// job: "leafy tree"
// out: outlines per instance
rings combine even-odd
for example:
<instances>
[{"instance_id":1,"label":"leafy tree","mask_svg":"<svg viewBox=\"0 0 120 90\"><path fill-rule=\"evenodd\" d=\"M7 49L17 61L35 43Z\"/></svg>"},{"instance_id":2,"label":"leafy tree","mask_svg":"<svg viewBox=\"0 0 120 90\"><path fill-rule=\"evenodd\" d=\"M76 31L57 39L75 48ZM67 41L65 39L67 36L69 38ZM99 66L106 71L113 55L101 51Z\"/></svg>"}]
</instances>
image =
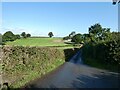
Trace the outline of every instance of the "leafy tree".
<instances>
[{"instance_id":1,"label":"leafy tree","mask_svg":"<svg viewBox=\"0 0 120 90\"><path fill-rule=\"evenodd\" d=\"M52 36L54 36L52 32L49 32L48 35L51 39Z\"/></svg>"},{"instance_id":2,"label":"leafy tree","mask_svg":"<svg viewBox=\"0 0 120 90\"><path fill-rule=\"evenodd\" d=\"M69 38L71 38L76 34L75 31L73 31L69 34Z\"/></svg>"},{"instance_id":3,"label":"leafy tree","mask_svg":"<svg viewBox=\"0 0 120 90\"><path fill-rule=\"evenodd\" d=\"M70 39L69 36L65 36L67 37L63 37L63 40L67 40Z\"/></svg>"},{"instance_id":4,"label":"leafy tree","mask_svg":"<svg viewBox=\"0 0 120 90\"><path fill-rule=\"evenodd\" d=\"M71 41L77 44L80 44L83 40L83 39L81 34L77 34L73 36Z\"/></svg>"},{"instance_id":5,"label":"leafy tree","mask_svg":"<svg viewBox=\"0 0 120 90\"><path fill-rule=\"evenodd\" d=\"M24 32L22 32L21 35L23 38L26 38L26 33Z\"/></svg>"},{"instance_id":6,"label":"leafy tree","mask_svg":"<svg viewBox=\"0 0 120 90\"><path fill-rule=\"evenodd\" d=\"M89 33L91 41L92 42L99 42L100 40L104 40L103 41L107 39L109 36L110 38L110 28L102 28L102 26L98 23L94 25L89 28Z\"/></svg>"},{"instance_id":7,"label":"leafy tree","mask_svg":"<svg viewBox=\"0 0 120 90\"><path fill-rule=\"evenodd\" d=\"M3 42L10 41L14 41L15 39L15 35L10 31L8 31L4 33L2 37Z\"/></svg>"},{"instance_id":8,"label":"leafy tree","mask_svg":"<svg viewBox=\"0 0 120 90\"><path fill-rule=\"evenodd\" d=\"M15 39L20 39L20 35L18 33L16 36L15 34Z\"/></svg>"},{"instance_id":9,"label":"leafy tree","mask_svg":"<svg viewBox=\"0 0 120 90\"><path fill-rule=\"evenodd\" d=\"M108 41L113 37L111 35L110 28L103 28L101 36L100 37L99 36L100 40L106 41Z\"/></svg>"},{"instance_id":10,"label":"leafy tree","mask_svg":"<svg viewBox=\"0 0 120 90\"><path fill-rule=\"evenodd\" d=\"M91 41L91 42L95 42L99 39L98 38L100 35L102 31L102 26L98 23L94 25L89 28L89 33Z\"/></svg>"},{"instance_id":11,"label":"leafy tree","mask_svg":"<svg viewBox=\"0 0 120 90\"><path fill-rule=\"evenodd\" d=\"M98 23L94 25L89 28L89 33L92 33L96 35L102 31L102 26Z\"/></svg>"},{"instance_id":12,"label":"leafy tree","mask_svg":"<svg viewBox=\"0 0 120 90\"><path fill-rule=\"evenodd\" d=\"M31 37L31 34L26 34L26 37Z\"/></svg>"},{"instance_id":13,"label":"leafy tree","mask_svg":"<svg viewBox=\"0 0 120 90\"><path fill-rule=\"evenodd\" d=\"M90 35L88 34L83 34L82 36L84 43L86 43L90 42Z\"/></svg>"}]
</instances>

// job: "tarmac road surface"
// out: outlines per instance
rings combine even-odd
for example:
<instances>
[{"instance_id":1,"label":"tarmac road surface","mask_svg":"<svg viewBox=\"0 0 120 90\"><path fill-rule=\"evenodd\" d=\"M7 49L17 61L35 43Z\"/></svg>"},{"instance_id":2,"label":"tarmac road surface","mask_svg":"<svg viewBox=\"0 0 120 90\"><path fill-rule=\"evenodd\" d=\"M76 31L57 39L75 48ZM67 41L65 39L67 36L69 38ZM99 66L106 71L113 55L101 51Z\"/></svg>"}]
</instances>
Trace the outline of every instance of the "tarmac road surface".
<instances>
[{"instance_id":1,"label":"tarmac road surface","mask_svg":"<svg viewBox=\"0 0 120 90\"><path fill-rule=\"evenodd\" d=\"M120 84L120 78L117 77L120 77L120 74L114 72L110 72L106 70L99 69L88 66L82 63L81 57L81 53L80 51L78 52L73 56L69 62L66 62L62 65L56 69L42 77L32 82L25 86L25 88L119 88Z\"/></svg>"}]
</instances>

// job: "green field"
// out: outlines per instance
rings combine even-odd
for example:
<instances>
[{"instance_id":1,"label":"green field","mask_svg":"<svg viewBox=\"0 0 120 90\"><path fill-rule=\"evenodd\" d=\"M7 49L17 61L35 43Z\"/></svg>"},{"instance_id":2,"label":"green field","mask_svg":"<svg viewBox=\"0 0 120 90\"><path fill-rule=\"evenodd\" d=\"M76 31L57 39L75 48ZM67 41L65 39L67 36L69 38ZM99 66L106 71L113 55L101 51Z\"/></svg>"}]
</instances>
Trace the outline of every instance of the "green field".
<instances>
[{"instance_id":1,"label":"green field","mask_svg":"<svg viewBox=\"0 0 120 90\"><path fill-rule=\"evenodd\" d=\"M25 39L18 39L12 42L7 42L6 45L10 45L21 46L63 46L68 45L64 43L62 39L63 38L27 38Z\"/></svg>"}]
</instances>

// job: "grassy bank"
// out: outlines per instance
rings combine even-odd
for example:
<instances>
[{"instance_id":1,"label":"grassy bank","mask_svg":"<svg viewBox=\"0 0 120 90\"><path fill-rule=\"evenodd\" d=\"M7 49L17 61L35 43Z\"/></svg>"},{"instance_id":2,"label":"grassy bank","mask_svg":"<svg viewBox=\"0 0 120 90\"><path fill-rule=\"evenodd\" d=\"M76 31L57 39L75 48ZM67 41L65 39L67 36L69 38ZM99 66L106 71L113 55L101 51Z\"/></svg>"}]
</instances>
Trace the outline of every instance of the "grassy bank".
<instances>
[{"instance_id":1,"label":"grassy bank","mask_svg":"<svg viewBox=\"0 0 120 90\"><path fill-rule=\"evenodd\" d=\"M65 62L66 59L69 59L74 55L75 51L74 49L71 49L71 53L70 50L64 49L59 49L52 47L32 47L14 46L4 46L3 49L4 56L3 59L2 68L4 73L3 74L3 81L8 83L12 88L18 88L25 85L26 83L30 82L30 81L40 77L51 71Z\"/></svg>"}]
</instances>

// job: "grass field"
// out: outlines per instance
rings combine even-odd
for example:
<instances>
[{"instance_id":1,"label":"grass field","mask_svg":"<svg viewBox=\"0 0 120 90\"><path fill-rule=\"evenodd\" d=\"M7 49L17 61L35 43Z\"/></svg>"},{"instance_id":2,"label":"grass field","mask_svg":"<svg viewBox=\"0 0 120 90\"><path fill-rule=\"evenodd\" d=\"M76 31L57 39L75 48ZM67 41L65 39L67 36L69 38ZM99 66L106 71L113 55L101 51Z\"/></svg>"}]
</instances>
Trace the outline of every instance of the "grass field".
<instances>
[{"instance_id":1,"label":"grass field","mask_svg":"<svg viewBox=\"0 0 120 90\"><path fill-rule=\"evenodd\" d=\"M25 39L19 39L12 42L7 42L6 45L11 45L24 46L63 46L68 45L64 43L62 39L63 38L27 38Z\"/></svg>"}]
</instances>

